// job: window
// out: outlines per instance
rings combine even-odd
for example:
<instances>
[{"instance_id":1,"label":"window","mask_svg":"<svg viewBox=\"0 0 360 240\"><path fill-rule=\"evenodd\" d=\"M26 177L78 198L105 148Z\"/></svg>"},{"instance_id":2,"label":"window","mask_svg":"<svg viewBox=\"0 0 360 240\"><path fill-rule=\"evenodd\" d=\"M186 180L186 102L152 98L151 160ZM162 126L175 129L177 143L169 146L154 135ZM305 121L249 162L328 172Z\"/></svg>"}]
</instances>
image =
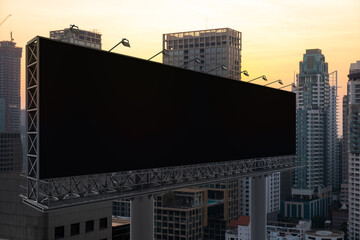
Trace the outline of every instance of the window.
<instances>
[{"instance_id":1,"label":"window","mask_svg":"<svg viewBox=\"0 0 360 240\"><path fill-rule=\"evenodd\" d=\"M101 218L99 224L99 228L102 229L106 229L107 227L107 218L105 217L106 218Z\"/></svg>"},{"instance_id":2,"label":"window","mask_svg":"<svg viewBox=\"0 0 360 240\"><path fill-rule=\"evenodd\" d=\"M64 238L64 226L58 226L60 227L55 227L55 239L59 239Z\"/></svg>"},{"instance_id":3,"label":"window","mask_svg":"<svg viewBox=\"0 0 360 240\"><path fill-rule=\"evenodd\" d=\"M71 236L72 236L80 234L80 223L74 223L76 224L71 224L71 234L70 232Z\"/></svg>"},{"instance_id":4,"label":"window","mask_svg":"<svg viewBox=\"0 0 360 240\"><path fill-rule=\"evenodd\" d=\"M94 231L94 221L92 220L88 221L86 221L85 224L85 232L88 233L86 232L90 232Z\"/></svg>"}]
</instances>

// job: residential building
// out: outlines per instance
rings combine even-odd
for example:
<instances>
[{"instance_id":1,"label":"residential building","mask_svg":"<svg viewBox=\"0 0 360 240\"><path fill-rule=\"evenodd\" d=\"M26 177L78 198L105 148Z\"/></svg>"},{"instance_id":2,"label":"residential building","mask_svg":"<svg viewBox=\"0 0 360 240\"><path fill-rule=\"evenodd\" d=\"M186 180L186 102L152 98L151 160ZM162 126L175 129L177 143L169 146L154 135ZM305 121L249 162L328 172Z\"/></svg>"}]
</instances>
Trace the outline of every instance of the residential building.
<instances>
[{"instance_id":1,"label":"residential building","mask_svg":"<svg viewBox=\"0 0 360 240\"><path fill-rule=\"evenodd\" d=\"M277 221L277 216L280 212L280 201L281 183L280 178L281 176L279 172L276 172L266 177L266 207L267 219L273 221ZM239 180L239 214L247 216L250 215L251 209L251 200L250 202L251 190L250 186L251 184L251 178L243 178Z\"/></svg>"},{"instance_id":2,"label":"residential building","mask_svg":"<svg viewBox=\"0 0 360 240\"><path fill-rule=\"evenodd\" d=\"M231 220L229 225L230 229L226 231L225 240L250 240L251 238L251 225L250 217L248 216L238 216L240 217L236 220Z\"/></svg>"},{"instance_id":3,"label":"residential building","mask_svg":"<svg viewBox=\"0 0 360 240\"><path fill-rule=\"evenodd\" d=\"M22 168L22 161L23 157L22 152L22 147L20 133L18 132L0 132L0 173L5 172L21 172Z\"/></svg>"},{"instance_id":4,"label":"residential building","mask_svg":"<svg viewBox=\"0 0 360 240\"><path fill-rule=\"evenodd\" d=\"M348 101L349 105L348 126L348 135L349 139L348 152L348 188L349 196L348 201L349 205L348 238L351 240L360 239L360 132L359 128L360 124L360 61L351 64L349 73L348 78L349 78L348 85Z\"/></svg>"},{"instance_id":5,"label":"residential building","mask_svg":"<svg viewBox=\"0 0 360 240\"><path fill-rule=\"evenodd\" d=\"M332 192L338 195L340 194L342 178L341 177L341 159L338 154L340 146L339 141L337 134L337 88L337 71L332 71L334 72L329 73L329 107L328 105L326 124L327 124L326 131L326 159L325 163L326 169L326 180L325 185L332 187Z\"/></svg>"},{"instance_id":6,"label":"residential building","mask_svg":"<svg viewBox=\"0 0 360 240\"><path fill-rule=\"evenodd\" d=\"M163 49L169 51L169 55L163 55L163 63L169 65L181 67L193 70L230 78L241 80L241 61L242 39L242 33L229 28L221 28L217 29L212 29L196 31L183 32L163 34ZM198 63L194 60L198 58L201 61ZM226 66L226 70L220 66Z\"/></svg>"},{"instance_id":7,"label":"residential building","mask_svg":"<svg viewBox=\"0 0 360 240\"><path fill-rule=\"evenodd\" d=\"M16 47L16 43L12 41L0 41L0 132L20 132L20 65L22 53L22 48Z\"/></svg>"},{"instance_id":8,"label":"residential building","mask_svg":"<svg viewBox=\"0 0 360 240\"><path fill-rule=\"evenodd\" d=\"M99 33L95 30L91 31L87 31L79 29L76 25L72 25L68 28L64 28L66 29L60 30L50 31L50 38L53 39L57 39L61 41L70 43L83 46L101 49L101 34Z\"/></svg>"},{"instance_id":9,"label":"residential building","mask_svg":"<svg viewBox=\"0 0 360 240\"><path fill-rule=\"evenodd\" d=\"M208 211L208 204L215 206L222 202L215 200L208 202L207 190L198 188L187 188L167 192L155 197L154 220L154 239L184 240L188 239L197 240L204 239L204 229L207 225Z\"/></svg>"},{"instance_id":10,"label":"residential building","mask_svg":"<svg viewBox=\"0 0 360 240\"><path fill-rule=\"evenodd\" d=\"M118 217L130 217L130 200L128 199L118 199L113 201L113 211L112 215Z\"/></svg>"},{"instance_id":11,"label":"residential building","mask_svg":"<svg viewBox=\"0 0 360 240\"><path fill-rule=\"evenodd\" d=\"M268 222L267 227L267 239L270 240L304 240L305 238L305 232L310 230L311 228L311 221L307 220L299 220L301 221L296 221L292 223L284 222Z\"/></svg>"},{"instance_id":12,"label":"residential building","mask_svg":"<svg viewBox=\"0 0 360 240\"><path fill-rule=\"evenodd\" d=\"M347 229L348 214L348 210L346 205L344 204L340 207L334 208L332 209L331 218L332 228L340 230L344 230Z\"/></svg>"},{"instance_id":13,"label":"residential building","mask_svg":"<svg viewBox=\"0 0 360 240\"><path fill-rule=\"evenodd\" d=\"M272 174L266 178L266 188L267 208L268 220L269 218L273 219L277 219L277 216L280 211L280 191L281 189L280 174L281 173L277 172ZM271 215L275 215L271 217L270 217Z\"/></svg>"},{"instance_id":14,"label":"residential building","mask_svg":"<svg viewBox=\"0 0 360 240\"><path fill-rule=\"evenodd\" d=\"M345 235L344 232L337 230L333 230L327 229L325 230L311 230L305 233L305 240L344 240Z\"/></svg>"},{"instance_id":15,"label":"residential building","mask_svg":"<svg viewBox=\"0 0 360 240\"><path fill-rule=\"evenodd\" d=\"M207 225L204 229L204 240L220 239L224 239L226 230L227 230L230 221L238 217L238 204L239 188L237 179L230 181L218 182L211 184L204 185L200 187L207 190L208 200L208 220Z\"/></svg>"},{"instance_id":16,"label":"residential building","mask_svg":"<svg viewBox=\"0 0 360 240\"><path fill-rule=\"evenodd\" d=\"M346 204L348 207L348 172L349 150L349 128L348 130L349 122L348 118L349 114L349 109L348 96L349 86L347 86L347 95L345 95L344 94L342 104L343 102L343 110L342 114L343 120L343 137L342 144L343 142L342 151L342 178L341 189L340 200L342 204Z\"/></svg>"},{"instance_id":17,"label":"residential building","mask_svg":"<svg viewBox=\"0 0 360 240\"><path fill-rule=\"evenodd\" d=\"M297 86L293 90L296 94L296 105L297 109L296 114L296 164L303 167L294 170L293 179L292 198L281 202L281 215L284 217L301 218L310 219L318 215L325 217L329 215L328 207L331 202L331 196L332 184L336 182L334 173L335 169L337 129L336 128L336 111L337 79L330 87L328 69L328 63L325 62L325 58L320 49L308 49L303 57L303 61L300 62L300 72L297 76Z\"/></svg>"}]
</instances>

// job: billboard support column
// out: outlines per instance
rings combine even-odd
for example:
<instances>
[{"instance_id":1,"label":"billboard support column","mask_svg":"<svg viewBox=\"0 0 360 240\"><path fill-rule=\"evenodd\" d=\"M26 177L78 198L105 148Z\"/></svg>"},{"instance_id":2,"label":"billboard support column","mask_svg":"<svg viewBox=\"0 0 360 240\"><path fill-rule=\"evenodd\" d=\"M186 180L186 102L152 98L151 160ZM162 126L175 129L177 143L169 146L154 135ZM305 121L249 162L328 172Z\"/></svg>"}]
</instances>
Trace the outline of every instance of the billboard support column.
<instances>
[{"instance_id":1,"label":"billboard support column","mask_svg":"<svg viewBox=\"0 0 360 240\"><path fill-rule=\"evenodd\" d=\"M131 199L130 208L130 216L131 220L130 229L130 240L154 240L154 200L153 195L146 195L144 196L138 196Z\"/></svg>"},{"instance_id":2,"label":"billboard support column","mask_svg":"<svg viewBox=\"0 0 360 240\"><path fill-rule=\"evenodd\" d=\"M261 240L266 239L266 182L266 175L262 175L260 176L256 176L251 179L251 200L250 198L251 204L250 219L251 229L251 240Z\"/></svg>"}]
</instances>

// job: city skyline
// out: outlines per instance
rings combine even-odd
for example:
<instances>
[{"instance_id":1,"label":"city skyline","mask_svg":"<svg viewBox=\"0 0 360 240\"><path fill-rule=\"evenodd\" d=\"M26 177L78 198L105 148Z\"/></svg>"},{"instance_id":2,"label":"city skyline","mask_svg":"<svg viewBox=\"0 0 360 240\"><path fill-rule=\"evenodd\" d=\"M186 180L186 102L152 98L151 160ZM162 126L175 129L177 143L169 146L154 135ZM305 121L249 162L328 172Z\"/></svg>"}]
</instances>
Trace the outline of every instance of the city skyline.
<instances>
[{"instance_id":1,"label":"city skyline","mask_svg":"<svg viewBox=\"0 0 360 240\"><path fill-rule=\"evenodd\" d=\"M37 35L48 37L48 32L53 29L62 29L74 24L85 30L97 29L103 35L103 50L110 49L123 38L129 39L132 48L117 47L114 52L145 59L152 56L162 49L162 34L174 32L227 27L235 29L243 34L242 69L249 72L250 78L243 77L244 81L265 74L269 80L283 79L284 85L292 83L297 72L300 57L304 49L320 48L326 54L330 72L338 69L339 77L339 94L340 98L345 93L349 63L357 61L360 50L358 42L360 35L359 27L360 17L357 13L360 9L360 4L357 0L304 2L300 3L281 1L256 1L252 2L238 1L229 1L221 5L214 1L181 2L155 1L146 2L138 1L134 3L127 2L107 1L106 5L94 1L86 2L81 1L76 3L68 1L56 4L40 0L30 3L23 1L14 1L4 0L0 5L0 17L2 21L9 14L13 15L0 26L0 35L3 40L9 40L11 30L18 47L24 47L27 42ZM24 108L24 92L25 74L23 57L22 62L21 82L22 108ZM152 59L161 63L161 56Z\"/></svg>"}]
</instances>

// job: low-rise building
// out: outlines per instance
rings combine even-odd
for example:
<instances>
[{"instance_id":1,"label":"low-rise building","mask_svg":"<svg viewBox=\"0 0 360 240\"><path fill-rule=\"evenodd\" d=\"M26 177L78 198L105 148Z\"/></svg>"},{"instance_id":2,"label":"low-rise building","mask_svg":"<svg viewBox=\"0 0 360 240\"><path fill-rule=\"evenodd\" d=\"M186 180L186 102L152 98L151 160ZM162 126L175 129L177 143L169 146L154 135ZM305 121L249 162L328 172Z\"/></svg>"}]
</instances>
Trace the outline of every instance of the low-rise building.
<instances>
[{"instance_id":1,"label":"low-rise building","mask_svg":"<svg viewBox=\"0 0 360 240\"><path fill-rule=\"evenodd\" d=\"M251 228L250 217L248 216L241 216L236 220L231 220L229 225L230 229L226 231L225 238L225 240L250 240L251 238Z\"/></svg>"},{"instance_id":2,"label":"low-rise building","mask_svg":"<svg viewBox=\"0 0 360 240\"><path fill-rule=\"evenodd\" d=\"M305 240L344 240L344 232L337 230L312 230L305 233Z\"/></svg>"}]
</instances>

